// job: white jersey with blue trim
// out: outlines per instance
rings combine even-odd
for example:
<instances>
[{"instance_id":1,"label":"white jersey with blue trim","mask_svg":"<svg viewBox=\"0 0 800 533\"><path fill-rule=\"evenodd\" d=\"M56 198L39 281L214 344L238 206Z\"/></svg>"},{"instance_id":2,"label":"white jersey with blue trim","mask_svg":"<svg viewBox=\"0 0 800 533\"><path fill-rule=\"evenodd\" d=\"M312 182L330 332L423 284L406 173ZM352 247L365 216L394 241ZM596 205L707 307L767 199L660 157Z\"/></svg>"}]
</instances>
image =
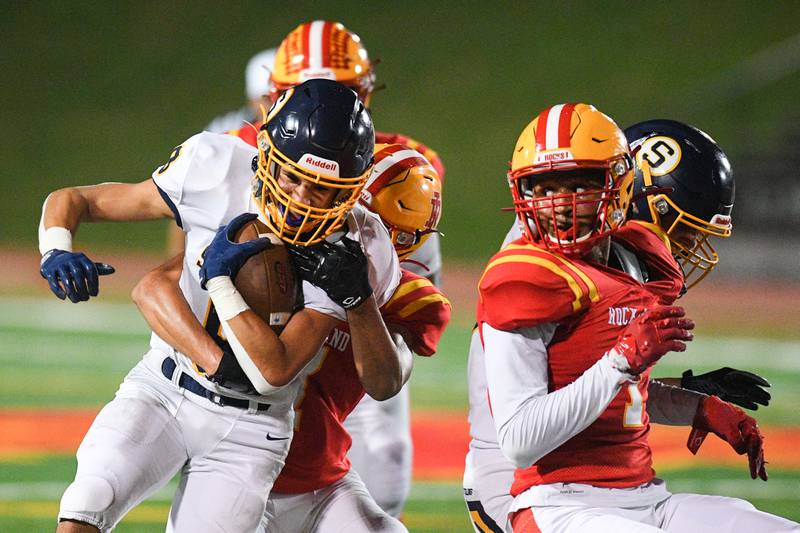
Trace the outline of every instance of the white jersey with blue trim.
<instances>
[{"instance_id":1,"label":"white jersey with blue trim","mask_svg":"<svg viewBox=\"0 0 800 533\"><path fill-rule=\"evenodd\" d=\"M240 214L247 212L256 213L263 219L252 193L253 168L252 162L258 150L235 136L203 132L190 138L174 150L168 162L154 171L152 178L175 215L176 222L185 232L185 255L179 285L190 307L200 323L208 327L211 303L208 293L200 287L198 259L214 237L218 229ZM357 206L348 218L348 236L360 242L370 262L370 281L379 307L388 300L400 282L400 267L388 233L378 217ZM187 356L174 350L154 332L151 338L151 347L167 353L175 353L179 369L191 375L205 387L219 394L273 403L293 400L299 380L266 396L247 395L222 387L206 379ZM346 317L345 311L335 303L319 288L303 282L304 305L342 320ZM222 336L217 320L216 331L210 331L212 336Z\"/></svg>"}]
</instances>

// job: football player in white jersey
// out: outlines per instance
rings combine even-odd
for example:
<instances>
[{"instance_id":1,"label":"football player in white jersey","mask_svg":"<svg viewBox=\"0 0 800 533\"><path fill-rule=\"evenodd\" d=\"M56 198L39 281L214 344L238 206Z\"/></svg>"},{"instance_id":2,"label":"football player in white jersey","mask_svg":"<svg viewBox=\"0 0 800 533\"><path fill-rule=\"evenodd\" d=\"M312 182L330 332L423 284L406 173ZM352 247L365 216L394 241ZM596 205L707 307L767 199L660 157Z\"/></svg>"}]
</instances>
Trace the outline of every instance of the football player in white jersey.
<instances>
[{"instance_id":1,"label":"football player in white jersey","mask_svg":"<svg viewBox=\"0 0 800 533\"><path fill-rule=\"evenodd\" d=\"M102 409L79 447L77 476L62 496L58 531L110 531L128 511L181 472L181 479L167 527L174 531L254 531L262 514L271 485L282 467L290 443L293 420L292 406L300 380L293 380L318 351L336 320L346 319L352 326L354 351L396 362L397 372L376 385L387 397L399 390L411 368L386 329L376 308L394 292L401 272L391 242L379 218L360 208L353 210L373 159L374 132L369 114L353 91L333 81L313 80L281 97L270 110L256 149L231 136L201 133L175 148L168 162L154 171L152 179L135 184L110 183L58 190L45 200L40 228L41 272L58 298L79 302L98 295L98 276L111 273L111 268L72 251L72 237L80 222L173 218L186 232L185 259L179 285L200 329L213 318L225 333L227 344L152 336L150 351L125 379L114 399ZM230 241L239 226L257 216L284 242L315 251L300 261L305 307L290 317L280 337L247 306L230 281L247 258L268 246L268 238L237 244ZM344 244L329 243L336 235Z\"/></svg>"},{"instance_id":2,"label":"football player in white jersey","mask_svg":"<svg viewBox=\"0 0 800 533\"><path fill-rule=\"evenodd\" d=\"M401 392L388 400L379 402L367 395L346 420L345 426L353 438L349 458L378 504L392 516L400 516L411 485L412 449L410 426L410 398L407 386ZM277 51L267 85L260 89L274 99L283 91L308 79L319 78L334 79L354 89L369 107L375 87L375 68L360 38L341 23L323 20L313 20L299 25L284 39ZM414 251L400 258L403 268L427 278L439 286L442 266L438 232L432 232L423 236L415 234ZM444 168L438 154L424 145L404 135L376 131L376 142L381 143L406 145L420 152L432 165L443 181ZM255 144L254 129L245 124L237 131L230 132L250 143Z\"/></svg>"},{"instance_id":3,"label":"football player in white jersey","mask_svg":"<svg viewBox=\"0 0 800 533\"><path fill-rule=\"evenodd\" d=\"M411 485L412 449L410 426L410 395L407 387L388 401L378 402L367 395L345 421L345 427L354 439L348 456L370 492L380 506L392 516L400 516ZM350 86L357 91L366 105L370 106L375 87L375 68L361 39L341 23L328 20L315 20L300 25L287 35L279 47L270 78L270 93L274 96L283 90L312 77L334 79ZM441 257L438 233L434 232L411 253L401 258L402 267L424 277L438 285L440 281ZM432 163L443 181L444 169L438 154L424 145L403 135L376 131L376 142L408 145L419 152Z\"/></svg>"}]
</instances>

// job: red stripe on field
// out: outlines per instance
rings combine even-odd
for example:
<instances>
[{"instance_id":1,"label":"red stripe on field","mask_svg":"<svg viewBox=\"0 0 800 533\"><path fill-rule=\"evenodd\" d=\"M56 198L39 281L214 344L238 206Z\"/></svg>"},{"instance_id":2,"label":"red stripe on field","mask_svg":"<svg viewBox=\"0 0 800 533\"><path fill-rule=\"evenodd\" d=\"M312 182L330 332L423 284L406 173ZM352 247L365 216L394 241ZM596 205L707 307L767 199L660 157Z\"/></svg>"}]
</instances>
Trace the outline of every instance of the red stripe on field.
<instances>
[{"instance_id":1,"label":"red stripe on field","mask_svg":"<svg viewBox=\"0 0 800 533\"><path fill-rule=\"evenodd\" d=\"M96 410L13 409L0 411L0 457L7 459L37 453L74 453L96 414ZM412 414L412 435L414 446L414 480L456 480L462 477L465 456L469 441L466 413L421 411ZM716 465L741 467L743 475L747 475L747 459L739 456L724 442L712 435L707 438L696 457L691 455L685 445L688 434L687 428L660 426L654 426L649 437L656 469ZM765 455L771 469L800 469L800 427L766 427L761 429L765 436Z\"/></svg>"}]
</instances>

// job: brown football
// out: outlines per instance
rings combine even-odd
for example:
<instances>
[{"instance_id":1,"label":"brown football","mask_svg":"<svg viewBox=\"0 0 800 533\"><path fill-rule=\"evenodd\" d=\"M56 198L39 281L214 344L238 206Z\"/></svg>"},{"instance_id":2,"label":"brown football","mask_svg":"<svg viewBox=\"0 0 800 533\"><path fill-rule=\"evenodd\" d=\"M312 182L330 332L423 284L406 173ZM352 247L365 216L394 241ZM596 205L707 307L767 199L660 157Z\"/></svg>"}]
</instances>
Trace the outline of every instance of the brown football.
<instances>
[{"instance_id":1,"label":"brown football","mask_svg":"<svg viewBox=\"0 0 800 533\"><path fill-rule=\"evenodd\" d=\"M237 243L264 237L270 238L272 245L262 252L248 259L234 279L234 284L248 305L279 334L288 321L296 303L297 286L293 268L290 262L288 252L283 242L269 230L265 224L258 220L253 220L241 228L234 238Z\"/></svg>"}]
</instances>

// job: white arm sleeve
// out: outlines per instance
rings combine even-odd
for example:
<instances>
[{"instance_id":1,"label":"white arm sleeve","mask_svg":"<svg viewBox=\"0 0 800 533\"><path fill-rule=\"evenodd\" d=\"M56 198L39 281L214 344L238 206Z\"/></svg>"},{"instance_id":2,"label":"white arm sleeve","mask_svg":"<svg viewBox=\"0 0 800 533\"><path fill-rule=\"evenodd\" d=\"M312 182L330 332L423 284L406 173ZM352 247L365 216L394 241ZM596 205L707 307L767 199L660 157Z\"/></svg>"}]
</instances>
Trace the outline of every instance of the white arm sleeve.
<instances>
[{"instance_id":1,"label":"white arm sleeve","mask_svg":"<svg viewBox=\"0 0 800 533\"><path fill-rule=\"evenodd\" d=\"M651 380L648 386L648 399L646 407L651 422L659 424L679 426L691 426L699 403L706 395L701 393L668 385L656 380Z\"/></svg>"},{"instance_id":2,"label":"white arm sleeve","mask_svg":"<svg viewBox=\"0 0 800 533\"><path fill-rule=\"evenodd\" d=\"M524 328L510 332L497 330L484 323L482 329L485 351L486 372L491 405L499 442L503 454L519 468L527 467L583 430L599 417L619 391L622 383L630 380L631 376L617 369L611 355L605 355L572 384L548 394L548 379L547 348L556 326L551 324L532 328Z\"/></svg>"},{"instance_id":3,"label":"white arm sleeve","mask_svg":"<svg viewBox=\"0 0 800 533\"><path fill-rule=\"evenodd\" d=\"M220 320L224 332L234 354L242 369L258 393L262 395L266 395L279 390L284 387L277 387L270 384L261 373L245 349L241 344L232 329L228 324L228 320Z\"/></svg>"},{"instance_id":4,"label":"white arm sleeve","mask_svg":"<svg viewBox=\"0 0 800 533\"><path fill-rule=\"evenodd\" d=\"M228 342L238 362L245 374L259 394L266 395L282 388L273 386L266 380L236 336L228 321L249 308L244 300L236 289L230 277L224 276L220 276L210 279L207 285L210 297L216 308L220 322Z\"/></svg>"}]
</instances>

